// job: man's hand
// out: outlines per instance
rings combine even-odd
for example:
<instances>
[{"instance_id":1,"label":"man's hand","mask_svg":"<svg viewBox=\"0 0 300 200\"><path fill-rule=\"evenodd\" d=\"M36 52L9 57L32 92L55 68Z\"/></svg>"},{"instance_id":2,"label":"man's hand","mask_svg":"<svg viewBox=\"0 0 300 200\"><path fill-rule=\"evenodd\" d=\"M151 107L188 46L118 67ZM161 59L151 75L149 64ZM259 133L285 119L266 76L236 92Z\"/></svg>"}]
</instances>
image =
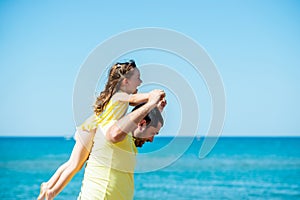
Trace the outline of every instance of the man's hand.
<instances>
[{"instance_id":1,"label":"man's hand","mask_svg":"<svg viewBox=\"0 0 300 200\"><path fill-rule=\"evenodd\" d=\"M167 104L167 102L165 98L161 99L163 100L160 100L157 106L160 112L162 112L164 108Z\"/></svg>"}]
</instances>

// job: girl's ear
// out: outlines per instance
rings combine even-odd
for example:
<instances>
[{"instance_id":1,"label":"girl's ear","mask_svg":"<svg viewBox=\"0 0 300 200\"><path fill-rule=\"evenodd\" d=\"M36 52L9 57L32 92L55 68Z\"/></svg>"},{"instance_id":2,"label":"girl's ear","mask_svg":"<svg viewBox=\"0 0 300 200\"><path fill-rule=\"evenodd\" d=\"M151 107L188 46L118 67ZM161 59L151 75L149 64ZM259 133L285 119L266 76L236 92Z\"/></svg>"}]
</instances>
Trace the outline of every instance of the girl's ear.
<instances>
[{"instance_id":1,"label":"girl's ear","mask_svg":"<svg viewBox=\"0 0 300 200\"><path fill-rule=\"evenodd\" d=\"M122 81L124 85L128 84L128 79L126 78L125 77Z\"/></svg>"}]
</instances>

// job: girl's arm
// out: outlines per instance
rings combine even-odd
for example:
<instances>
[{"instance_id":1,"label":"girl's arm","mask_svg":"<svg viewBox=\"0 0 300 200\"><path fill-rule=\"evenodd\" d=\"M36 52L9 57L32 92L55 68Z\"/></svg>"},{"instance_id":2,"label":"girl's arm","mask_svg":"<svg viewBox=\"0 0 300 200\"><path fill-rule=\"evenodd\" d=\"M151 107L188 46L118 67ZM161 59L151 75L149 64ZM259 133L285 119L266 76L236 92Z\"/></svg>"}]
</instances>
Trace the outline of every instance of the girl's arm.
<instances>
[{"instance_id":1,"label":"girl's arm","mask_svg":"<svg viewBox=\"0 0 300 200\"><path fill-rule=\"evenodd\" d=\"M145 93L133 94L129 95L129 94L122 92L120 92L113 95L112 100L127 102L129 102L129 104L133 106L136 105L147 102L149 97L149 93Z\"/></svg>"},{"instance_id":2,"label":"girl's arm","mask_svg":"<svg viewBox=\"0 0 300 200\"><path fill-rule=\"evenodd\" d=\"M149 97L149 93L136 93L138 94L134 94L130 95L129 100L128 100L130 105L133 106L135 106L142 103L146 103L147 102Z\"/></svg>"}]
</instances>

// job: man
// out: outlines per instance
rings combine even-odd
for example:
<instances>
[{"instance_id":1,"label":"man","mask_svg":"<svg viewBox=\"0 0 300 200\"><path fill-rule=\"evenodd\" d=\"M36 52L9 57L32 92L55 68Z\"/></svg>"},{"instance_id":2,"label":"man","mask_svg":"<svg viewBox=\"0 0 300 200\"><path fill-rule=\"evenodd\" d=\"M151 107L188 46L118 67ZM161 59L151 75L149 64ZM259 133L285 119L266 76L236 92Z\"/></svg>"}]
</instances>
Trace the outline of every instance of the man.
<instances>
[{"instance_id":1,"label":"man","mask_svg":"<svg viewBox=\"0 0 300 200\"><path fill-rule=\"evenodd\" d=\"M118 121L107 129L100 127L97 131L94 138L94 143L86 166L80 194L79 195L78 199L105 199L128 200L133 198L134 188L134 178L133 176L135 164L135 158L137 151L134 143L141 147L145 141L152 141L154 136L158 133L163 124L163 120L160 112L166 104L165 100L162 100L166 94L160 90L156 90L155 92L151 92L147 103L139 107Z\"/></svg>"}]
</instances>

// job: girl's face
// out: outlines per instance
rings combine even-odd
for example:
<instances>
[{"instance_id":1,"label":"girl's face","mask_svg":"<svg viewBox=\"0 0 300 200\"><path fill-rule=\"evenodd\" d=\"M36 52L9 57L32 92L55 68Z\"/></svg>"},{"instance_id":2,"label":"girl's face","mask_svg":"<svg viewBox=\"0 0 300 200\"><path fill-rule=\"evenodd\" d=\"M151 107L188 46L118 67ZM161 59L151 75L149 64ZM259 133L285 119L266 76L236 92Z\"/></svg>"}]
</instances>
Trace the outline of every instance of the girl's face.
<instances>
[{"instance_id":1,"label":"girl's face","mask_svg":"<svg viewBox=\"0 0 300 200\"><path fill-rule=\"evenodd\" d=\"M126 92L132 94L136 92L137 91L137 87L142 83L142 80L140 78L140 73L138 69L136 68L134 68L132 76L128 78L127 79L125 87L126 88Z\"/></svg>"}]
</instances>

